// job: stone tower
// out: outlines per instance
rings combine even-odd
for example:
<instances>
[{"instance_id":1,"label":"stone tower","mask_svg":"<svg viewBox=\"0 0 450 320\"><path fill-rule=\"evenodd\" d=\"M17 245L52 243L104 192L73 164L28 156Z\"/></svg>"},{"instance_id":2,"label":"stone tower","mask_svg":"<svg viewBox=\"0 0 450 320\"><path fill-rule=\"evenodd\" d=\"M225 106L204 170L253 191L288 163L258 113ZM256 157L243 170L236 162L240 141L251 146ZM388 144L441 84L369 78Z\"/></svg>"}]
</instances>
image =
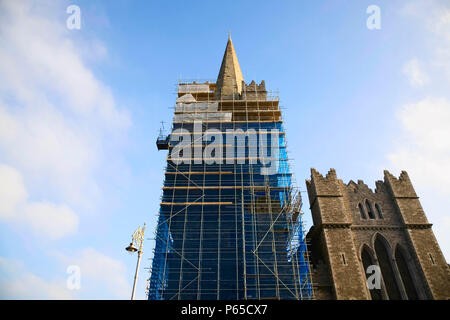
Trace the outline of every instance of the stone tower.
<instances>
[{"instance_id":1,"label":"stone tower","mask_svg":"<svg viewBox=\"0 0 450 320\"><path fill-rule=\"evenodd\" d=\"M324 178L317 170L311 168L311 180L306 181L307 188L313 220L313 226L308 233L307 238L310 243L313 290L316 299L450 299L450 270L437 242L407 173L403 171L398 179L387 171L384 172L384 181L377 181L375 192L360 180L356 183L352 181L345 185L332 168ZM367 282L371 283L377 270L381 276L379 285L369 290Z\"/></svg>"},{"instance_id":2,"label":"stone tower","mask_svg":"<svg viewBox=\"0 0 450 320\"><path fill-rule=\"evenodd\" d=\"M213 300L270 299L307 300L311 298L310 277L306 244L304 240L302 218L300 214L301 198L292 182L293 174L290 169L283 122L278 97L268 95L264 81L245 83L231 38L229 37L216 82L179 81L171 133L167 136L159 135L157 139L158 150L168 150L156 235L148 293L149 300ZM265 161L264 149L271 146L275 139L278 145L277 170L271 173L272 165ZM259 141L259 156L254 154L254 144ZM273 132L277 132L277 136L262 140ZM270 157L276 157L273 150Z\"/></svg>"}]
</instances>

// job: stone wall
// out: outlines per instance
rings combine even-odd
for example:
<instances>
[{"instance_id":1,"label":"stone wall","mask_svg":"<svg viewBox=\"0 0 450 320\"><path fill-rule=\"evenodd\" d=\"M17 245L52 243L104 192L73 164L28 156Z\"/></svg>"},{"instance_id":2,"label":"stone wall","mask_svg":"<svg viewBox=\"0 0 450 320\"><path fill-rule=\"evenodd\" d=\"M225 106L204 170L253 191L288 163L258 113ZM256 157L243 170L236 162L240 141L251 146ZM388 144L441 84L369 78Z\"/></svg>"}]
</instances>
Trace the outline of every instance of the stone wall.
<instances>
[{"instance_id":1,"label":"stone wall","mask_svg":"<svg viewBox=\"0 0 450 320\"><path fill-rule=\"evenodd\" d=\"M375 239L382 239L386 246L396 283L402 299L409 299L395 257L397 249L401 248L406 255L409 272L419 299L450 299L450 271L415 192L407 173L403 171L398 179L385 170L385 181L377 181L375 191L371 190L363 181L344 183L337 176L335 170L331 169L325 177L312 168L311 179L306 182L314 225L307 236L310 243L313 287L317 299L330 298L323 290L329 282L332 282L333 299L370 299L370 293L366 284L366 277L361 258L362 248L366 246L373 254L378 265L375 250ZM384 299L390 298L383 282L382 295ZM360 205L363 209L361 213Z\"/></svg>"}]
</instances>

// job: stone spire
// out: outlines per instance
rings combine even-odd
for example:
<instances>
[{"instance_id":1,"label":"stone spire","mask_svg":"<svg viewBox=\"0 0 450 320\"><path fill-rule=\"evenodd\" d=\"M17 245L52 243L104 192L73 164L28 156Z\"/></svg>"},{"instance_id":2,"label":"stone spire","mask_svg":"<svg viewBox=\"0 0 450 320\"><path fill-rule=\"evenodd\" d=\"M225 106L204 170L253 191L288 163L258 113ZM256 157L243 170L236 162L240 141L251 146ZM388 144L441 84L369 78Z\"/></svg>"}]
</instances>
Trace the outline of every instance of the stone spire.
<instances>
[{"instance_id":1,"label":"stone spire","mask_svg":"<svg viewBox=\"0 0 450 320\"><path fill-rule=\"evenodd\" d=\"M219 73L216 83L215 98L224 100L233 98L238 99L242 91L242 87L243 77L236 54L230 35L229 35L227 44L226 48Z\"/></svg>"}]
</instances>

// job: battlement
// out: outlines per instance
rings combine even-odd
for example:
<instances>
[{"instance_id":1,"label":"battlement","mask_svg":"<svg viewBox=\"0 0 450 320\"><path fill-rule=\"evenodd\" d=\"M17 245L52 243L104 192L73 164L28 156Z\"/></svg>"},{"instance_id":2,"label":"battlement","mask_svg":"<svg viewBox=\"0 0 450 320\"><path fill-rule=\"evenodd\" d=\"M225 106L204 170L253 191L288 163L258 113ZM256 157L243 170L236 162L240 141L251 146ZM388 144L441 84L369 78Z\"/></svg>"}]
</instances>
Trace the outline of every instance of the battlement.
<instances>
[{"instance_id":1,"label":"battlement","mask_svg":"<svg viewBox=\"0 0 450 320\"><path fill-rule=\"evenodd\" d=\"M343 184L347 189L347 190L355 193L360 192L375 194L385 192L390 188L395 197L404 198L418 198L413 187L410 179L406 171L402 171L398 179L387 170L384 170L384 181L378 179L375 183L375 189L370 188L363 180L358 179L357 182L350 180L347 184ZM316 187L320 186L319 190L323 192L330 191L330 186L335 184L335 182L342 182L342 180L337 178L335 169L331 168L325 177L319 172L313 168L311 170L311 180L306 180L307 188L312 187L313 182Z\"/></svg>"},{"instance_id":2,"label":"battlement","mask_svg":"<svg viewBox=\"0 0 450 320\"><path fill-rule=\"evenodd\" d=\"M348 190L355 193L363 191L363 192L372 194L375 192L366 184L365 184L363 180L357 180L357 183L356 183L352 180L350 180L345 186L347 189Z\"/></svg>"},{"instance_id":3,"label":"battlement","mask_svg":"<svg viewBox=\"0 0 450 320\"><path fill-rule=\"evenodd\" d=\"M380 262L383 258L386 262L380 265L384 277L388 274L385 284L386 292L382 292L385 298L394 299L426 298L449 299L449 268L434 236L432 230L406 171L402 171L398 178L388 171L384 170L384 180L375 181L375 190L371 189L363 180L350 180L346 185L337 177L335 169L331 169L326 176L311 168L311 179L306 181L313 221L313 225L307 235L307 239L310 244L314 296L320 299L329 299L326 275L330 275L330 282L336 299L367 299L379 297L368 292L365 288L365 276L360 265L364 267L373 263L373 258L362 255L361 247L367 246ZM380 233L391 248L396 248L391 257L383 255L383 249L377 248L376 237ZM389 278L387 258L395 262L399 268L392 267L390 272L398 274ZM399 247L410 255L408 262L403 261ZM321 260L328 266L329 272L323 267ZM402 282L396 282L400 277ZM407 270L404 263L408 263ZM363 203L363 208L358 206ZM409 285L404 287L405 282Z\"/></svg>"},{"instance_id":4,"label":"battlement","mask_svg":"<svg viewBox=\"0 0 450 320\"><path fill-rule=\"evenodd\" d=\"M266 91L265 84L265 80L262 80L260 84L258 85L253 79L248 85L243 81L242 85L246 92L247 91L251 92L254 91Z\"/></svg>"},{"instance_id":5,"label":"battlement","mask_svg":"<svg viewBox=\"0 0 450 320\"><path fill-rule=\"evenodd\" d=\"M412 184L407 172L406 171L402 171L398 179L387 170L384 170L384 182L391 190L394 197L399 198L417 198L417 195Z\"/></svg>"},{"instance_id":6,"label":"battlement","mask_svg":"<svg viewBox=\"0 0 450 320\"><path fill-rule=\"evenodd\" d=\"M384 182L380 180L376 181L375 184L375 188L374 190L367 185L363 180L357 180L357 184L352 180L351 180L344 186L346 187L348 191L355 193L359 193L361 192L367 194L377 194L381 193L386 192L386 186Z\"/></svg>"},{"instance_id":7,"label":"battlement","mask_svg":"<svg viewBox=\"0 0 450 320\"><path fill-rule=\"evenodd\" d=\"M312 180L316 180L320 179L324 180L337 179L337 175L335 169L333 168L331 168L328 172L325 177L318 171L314 168L311 168L311 174Z\"/></svg>"},{"instance_id":8,"label":"battlement","mask_svg":"<svg viewBox=\"0 0 450 320\"><path fill-rule=\"evenodd\" d=\"M311 167L311 179L306 180L306 184L311 205L317 196L342 196L339 179L337 177L336 172L333 168L329 170L325 177L319 172L315 169Z\"/></svg>"},{"instance_id":9,"label":"battlement","mask_svg":"<svg viewBox=\"0 0 450 320\"><path fill-rule=\"evenodd\" d=\"M252 80L250 84L247 85L243 80L242 83L242 99L245 100L266 100L267 98L267 91L265 86L265 82L263 79L259 85L253 80Z\"/></svg>"},{"instance_id":10,"label":"battlement","mask_svg":"<svg viewBox=\"0 0 450 320\"><path fill-rule=\"evenodd\" d=\"M319 198L335 198L342 197L348 201L348 195L356 195L357 198L365 199L369 198L373 201L383 199L383 194L391 199L399 211L403 223L410 225L429 225L406 170L402 172L398 178L393 175L387 170L384 171L384 181L376 181L376 187L373 191L362 179L355 182L352 180L345 185L340 178L338 180L335 169L331 169L325 177L312 167L311 172L311 180L306 180L306 184L311 208ZM312 216L316 221L325 220L323 211L319 216Z\"/></svg>"}]
</instances>

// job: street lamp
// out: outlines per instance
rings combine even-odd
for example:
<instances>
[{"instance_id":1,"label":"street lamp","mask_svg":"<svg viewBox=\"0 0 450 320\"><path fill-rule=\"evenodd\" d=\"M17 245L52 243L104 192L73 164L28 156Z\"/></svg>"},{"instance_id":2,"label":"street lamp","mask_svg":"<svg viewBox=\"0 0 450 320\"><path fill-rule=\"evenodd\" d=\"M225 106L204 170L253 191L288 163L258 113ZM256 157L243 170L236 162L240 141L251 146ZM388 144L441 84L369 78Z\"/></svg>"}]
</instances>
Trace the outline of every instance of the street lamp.
<instances>
[{"instance_id":1,"label":"street lamp","mask_svg":"<svg viewBox=\"0 0 450 320\"><path fill-rule=\"evenodd\" d=\"M138 277L138 274L140 263L141 258L143 251L144 234L145 230L145 222L142 228L139 225L139 228L133 233L132 237L132 241L129 246L125 248L125 250L131 253L138 252L138 256L135 274L134 279L133 287L132 291L131 300L134 300L136 285Z\"/></svg>"}]
</instances>

